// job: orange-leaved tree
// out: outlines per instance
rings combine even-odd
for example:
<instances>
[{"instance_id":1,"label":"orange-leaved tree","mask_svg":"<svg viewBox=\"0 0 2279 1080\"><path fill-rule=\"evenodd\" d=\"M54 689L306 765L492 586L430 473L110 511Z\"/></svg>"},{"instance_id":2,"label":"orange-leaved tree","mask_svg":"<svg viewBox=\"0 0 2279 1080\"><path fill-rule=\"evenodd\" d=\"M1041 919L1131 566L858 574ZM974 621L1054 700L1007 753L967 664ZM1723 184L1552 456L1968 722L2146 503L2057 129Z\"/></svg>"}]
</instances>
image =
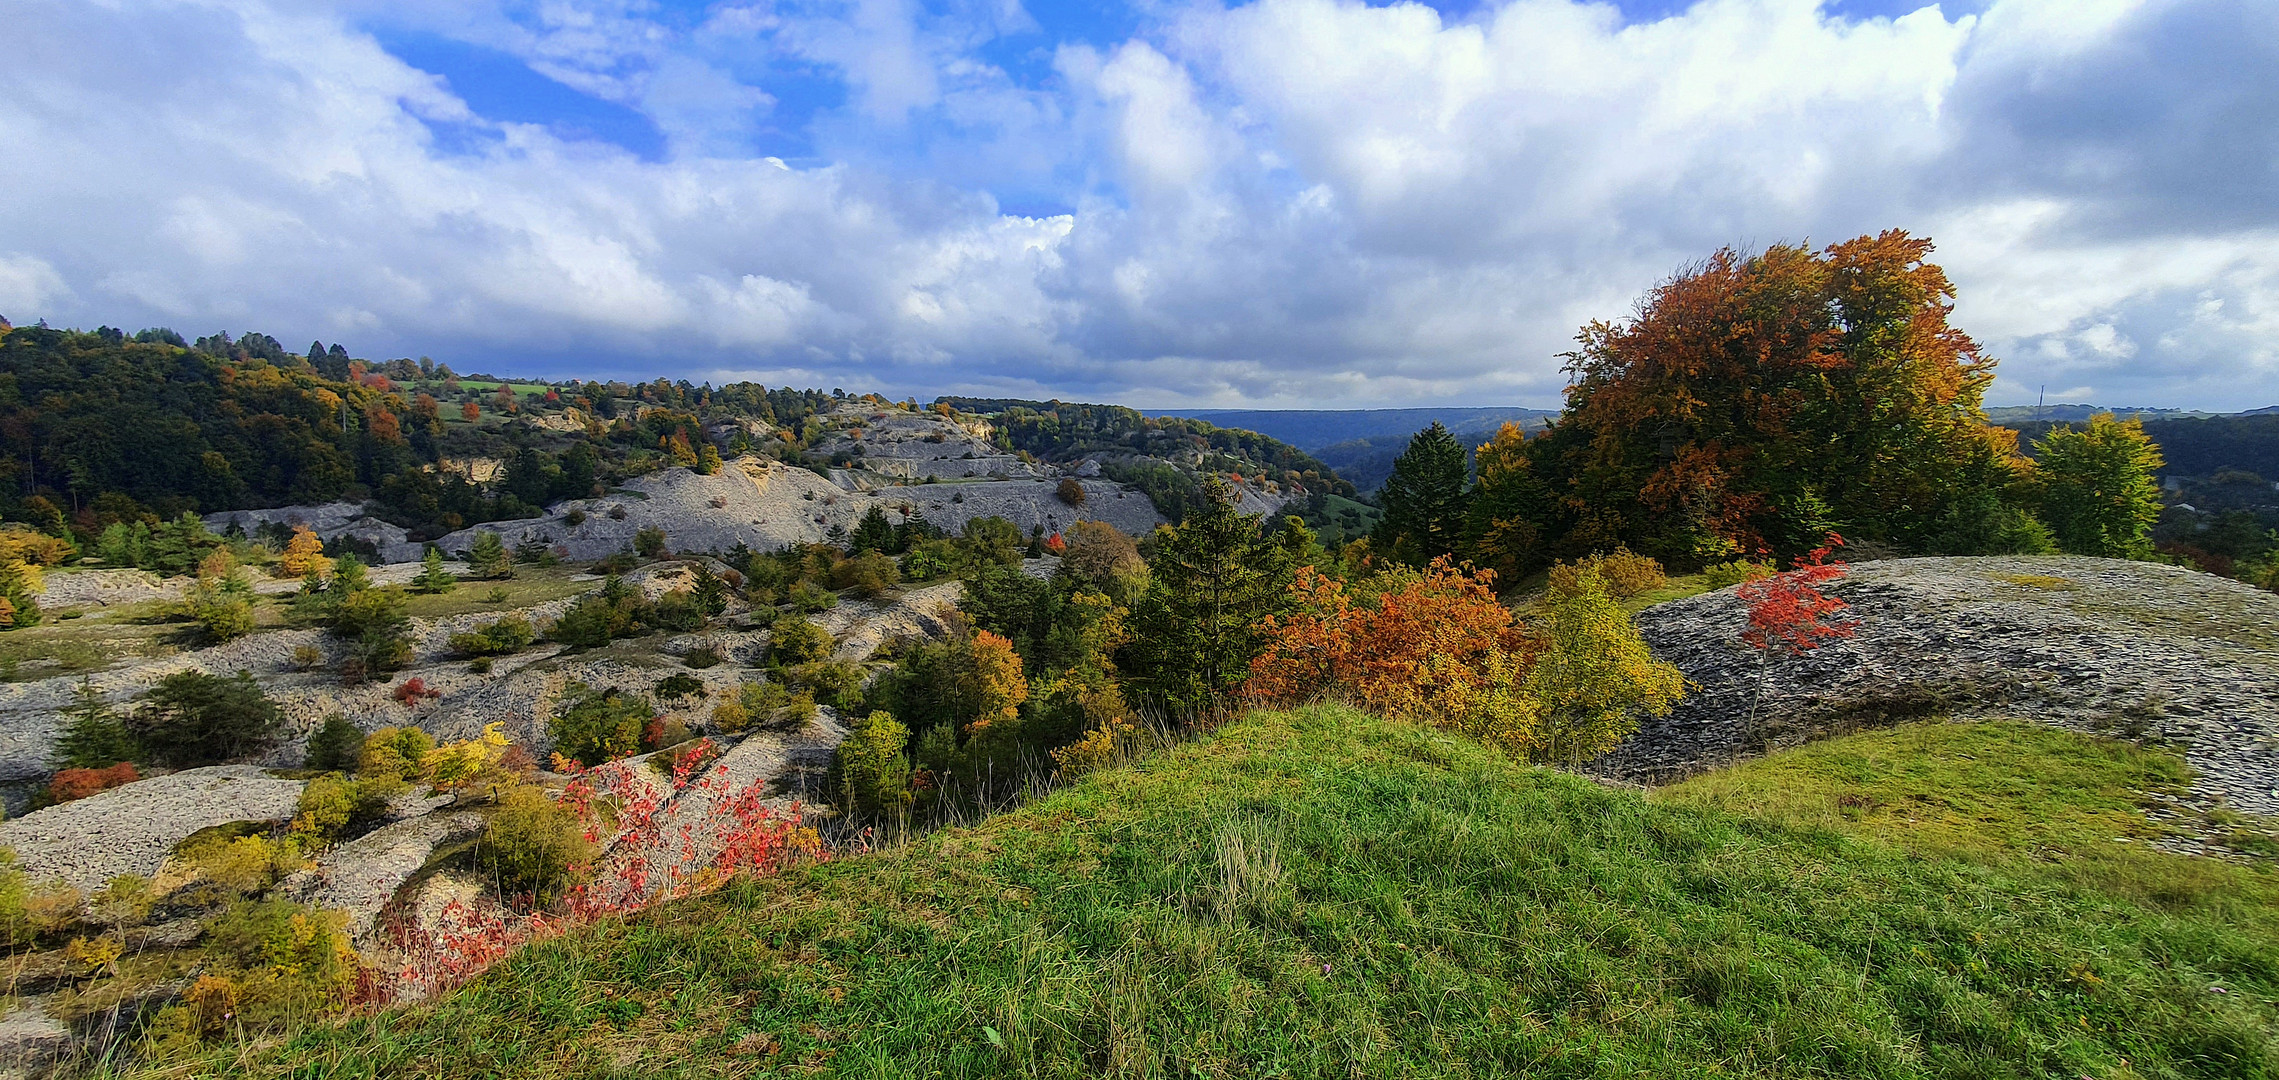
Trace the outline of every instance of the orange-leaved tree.
<instances>
[{"instance_id":1,"label":"orange-leaved tree","mask_svg":"<svg viewBox=\"0 0 2279 1080\"><path fill-rule=\"evenodd\" d=\"M1941 269L1928 261L1931 241L1894 230L1814 250L1778 244L1750 257L1725 249L1653 290L1630 320L1588 324L1569 360L1568 406L1547 437L1529 442L1529 455L1554 500L1544 515L1551 555L1579 555L1621 544L1686 566L1768 551L1796 554L1837 527L1915 550L1961 552L2014 529L1975 519L2023 513L2023 466L2012 432L1988 427L1980 404L1995 364L1968 335L1947 323L1955 291Z\"/></svg>"}]
</instances>

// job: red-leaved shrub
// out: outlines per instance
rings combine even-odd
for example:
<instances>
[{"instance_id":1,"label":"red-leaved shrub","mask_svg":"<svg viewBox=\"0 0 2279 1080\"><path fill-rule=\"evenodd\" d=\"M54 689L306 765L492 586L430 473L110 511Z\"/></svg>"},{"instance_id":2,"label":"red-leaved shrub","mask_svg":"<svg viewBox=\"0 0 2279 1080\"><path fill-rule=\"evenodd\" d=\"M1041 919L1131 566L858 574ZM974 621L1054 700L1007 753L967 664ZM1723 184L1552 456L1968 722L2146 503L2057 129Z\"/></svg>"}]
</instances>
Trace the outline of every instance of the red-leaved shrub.
<instances>
[{"instance_id":1,"label":"red-leaved shrub","mask_svg":"<svg viewBox=\"0 0 2279 1080\"><path fill-rule=\"evenodd\" d=\"M71 768L59 771L52 779L48 789L51 797L57 803L72 801L106 790L139 780L141 775L132 763L120 762L103 769Z\"/></svg>"}]
</instances>

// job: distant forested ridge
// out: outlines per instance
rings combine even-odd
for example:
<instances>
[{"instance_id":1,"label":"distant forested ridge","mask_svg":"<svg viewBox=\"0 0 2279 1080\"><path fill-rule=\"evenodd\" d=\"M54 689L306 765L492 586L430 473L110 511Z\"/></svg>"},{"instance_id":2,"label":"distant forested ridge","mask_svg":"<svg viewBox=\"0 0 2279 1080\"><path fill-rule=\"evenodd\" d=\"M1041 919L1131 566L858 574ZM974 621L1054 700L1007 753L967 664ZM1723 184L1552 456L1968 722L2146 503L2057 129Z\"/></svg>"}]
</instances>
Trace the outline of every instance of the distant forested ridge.
<instances>
[{"instance_id":1,"label":"distant forested ridge","mask_svg":"<svg viewBox=\"0 0 2279 1080\"><path fill-rule=\"evenodd\" d=\"M847 395L740 384L715 388L680 382L510 382L459 373L430 360L355 360L338 344L291 353L265 333L217 334L190 341L168 329L131 334L107 327L90 332L0 325L0 515L50 531L88 537L115 522L281 505L363 500L416 536L433 536L479 522L533 516L550 501L594 495L610 483L672 465L715 468L723 450L800 457L804 422Z\"/></svg>"}]
</instances>

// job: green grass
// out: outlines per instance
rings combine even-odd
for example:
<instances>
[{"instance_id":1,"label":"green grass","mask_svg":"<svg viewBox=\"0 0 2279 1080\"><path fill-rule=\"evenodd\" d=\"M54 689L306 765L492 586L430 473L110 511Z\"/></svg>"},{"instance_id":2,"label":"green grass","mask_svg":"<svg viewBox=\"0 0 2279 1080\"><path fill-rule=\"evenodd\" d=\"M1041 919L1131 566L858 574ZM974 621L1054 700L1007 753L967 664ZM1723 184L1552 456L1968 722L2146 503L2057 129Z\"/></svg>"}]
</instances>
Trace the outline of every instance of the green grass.
<instances>
[{"instance_id":1,"label":"green grass","mask_svg":"<svg viewBox=\"0 0 2279 1080\"><path fill-rule=\"evenodd\" d=\"M582 594L599 587L596 581L572 581L572 577L586 573L586 564L553 566L516 565L514 578L501 581L462 581L452 592L436 594L405 593L407 613L414 617L435 618L473 613L505 612ZM503 588L508 596L495 604L487 598L497 588Z\"/></svg>"},{"instance_id":2,"label":"green grass","mask_svg":"<svg viewBox=\"0 0 2279 1080\"><path fill-rule=\"evenodd\" d=\"M168 1072L293 1077L465 1076L1337 1076L2255 1077L2279 1074L2279 921L2268 871L2148 854L2178 885L2157 894L2110 889L2066 872L2073 857L2028 834L2047 811L2066 852L2124 818L2130 784L2177 774L2156 756L2006 725L1921 735L1942 756L1936 771L1883 782L1906 744L1806 751L1651 798L1520 765L1451 736L1325 707L1242 718L1214 735L1086 781L982 825L921 838L907 847L739 885L523 951L479 982L427 1007L338 1023ZM1957 786L1930 834L1960 831L1963 818L2003 827L1995 841L1924 844L1896 808L1933 782ZM1859 818L1825 804L1846 785L1886 794ZM1748 795L1759 783L1794 783L1779 795Z\"/></svg>"}]
</instances>

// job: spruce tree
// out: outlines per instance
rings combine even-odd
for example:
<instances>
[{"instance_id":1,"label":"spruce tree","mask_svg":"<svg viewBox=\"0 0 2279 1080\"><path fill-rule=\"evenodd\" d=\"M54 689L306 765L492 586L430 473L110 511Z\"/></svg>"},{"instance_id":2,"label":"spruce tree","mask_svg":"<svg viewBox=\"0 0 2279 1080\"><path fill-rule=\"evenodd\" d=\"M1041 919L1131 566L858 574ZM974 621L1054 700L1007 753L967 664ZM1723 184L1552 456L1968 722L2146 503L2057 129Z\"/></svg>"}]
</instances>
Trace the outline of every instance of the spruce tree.
<instances>
[{"instance_id":1,"label":"spruce tree","mask_svg":"<svg viewBox=\"0 0 2279 1080\"><path fill-rule=\"evenodd\" d=\"M84 678L74 692L73 703L64 710L65 722L55 741L53 760L58 768L106 768L121 761L132 760L138 756L134 741L123 719L88 679Z\"/></svg>"},{"instance_id":2,"label":"spruce tree","mask_svg":"<svg viewBox=\"0 0 2279 1080\"><path fill-rule=\"evenodd\" d=\"M1378 496L1385 513L1372 536L1372 544L1378 551L1414 565L1422 565L1436 557L1453 553L1462 532L1467 506L1466 476L1467 468L1465 449L1442 424L1436 421L1412 438Z\"/></svg>"},{"instance_id":3,"label":"spruce tree","mask_svg":"<svg viewBox=\"0 0 2279 1080\"><path fill-rule=\"evenodd\" d=\"M467 560L471 573L479 579L490 580L509 578L513 576L512 564L503 541L497 533L489 531L480 532L469 549Z\"/></svg>"},{"instance_id":4,"label":"spruce tree","mask_svg":"<svg viewBox=\"0 0 2279 1080\"><path fill-rule=\"evenodd\" d=\"M424 557L421 571L413 580L411 584L414 591L427 594L440 594L450 592L456 588L457 578L446 569L441 552L430 544Z\"/></svg>"},{"instance_id":5,"label":"spruce tree","mask_svg":"<svg viewBox=\"0 0 2279 1080\"><path fill-rule=\"evenodd\" d=\"M1159 530L1150 586L1133 613L1129 668L1140 691L1178 710L1205 708L1244 678L1261 644L1255 625L1281 605L1291 570L1289 554L1276 538L1261 536L1259 517L1237 514L1231 490L1214 475L1203 482L1201 503L1180 525Z\"/></svg>"}]
</instances>

